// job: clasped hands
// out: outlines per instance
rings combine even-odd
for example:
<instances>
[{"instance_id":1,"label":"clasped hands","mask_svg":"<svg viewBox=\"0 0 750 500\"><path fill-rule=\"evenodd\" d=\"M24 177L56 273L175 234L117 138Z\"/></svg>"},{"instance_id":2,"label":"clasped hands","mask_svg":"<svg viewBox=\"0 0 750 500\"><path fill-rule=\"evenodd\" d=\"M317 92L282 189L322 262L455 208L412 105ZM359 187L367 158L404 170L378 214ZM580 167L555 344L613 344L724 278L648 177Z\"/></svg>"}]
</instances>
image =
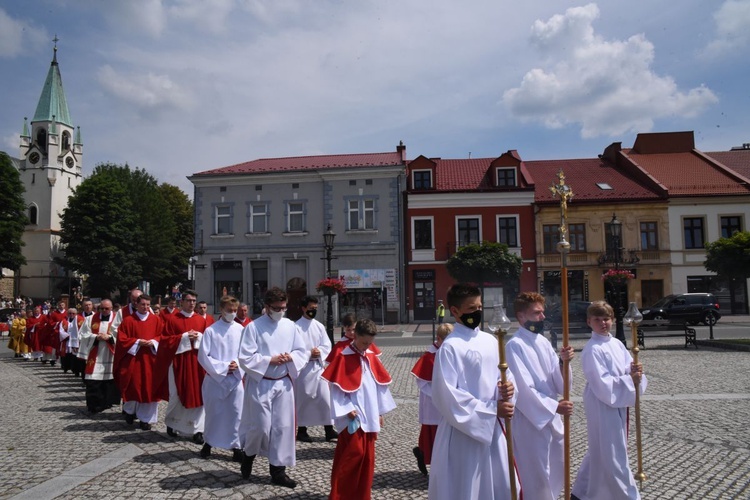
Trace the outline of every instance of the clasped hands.
<instances>
[{"instance_id":1,"label":"clasped hands","mask_svg":"<svg viewBox=\"0 0 750 500\"><path fill-rule=\"evenodd\" d=\"M288 353L282 353L271 357L271 364L276 365L280 365L292 361L292 356Z\"/></svg>"}]
</instances>

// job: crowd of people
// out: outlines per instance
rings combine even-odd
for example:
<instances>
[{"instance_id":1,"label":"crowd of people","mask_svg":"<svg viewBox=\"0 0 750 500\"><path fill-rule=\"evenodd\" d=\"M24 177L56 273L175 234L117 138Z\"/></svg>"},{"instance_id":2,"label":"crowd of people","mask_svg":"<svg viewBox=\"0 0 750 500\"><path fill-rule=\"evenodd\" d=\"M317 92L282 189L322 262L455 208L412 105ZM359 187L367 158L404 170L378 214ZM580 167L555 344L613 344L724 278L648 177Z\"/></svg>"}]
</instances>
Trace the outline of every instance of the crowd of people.
<instances>
[{"instance_id":1,"label":"crowd of people","mask_svg":"<svg viewBox=\"0 0 750 500\"><path fill-rule=\"evenodd\" d=\"M127 305L115 310L111 300L83 301L81 311L61 301L46 315L38 305L13 321L10 345L18 358L59 365L85 381L87 409L93 414L121 405L124 422L148 432L158 420L159 401L168 401L164 420L169 436L185 435L201 446L199 456L209 460L214 448L230 450L243 478L251 479L256 456L267 457L272 484L293 489L298 484L286 471L296 463L296 441L311 442L308 427L323 426L326 442L337 442L331 470L331 499L370 499L375 465L375 443L385 415L397 407L388 387L392 380L374 341L378 330L373 320L343 317L344 337L333 346L323 325L317 320L318 298L310 295L301 299L301 318L295 322L285 317L288 297L276 286L265 292L263 314L254 320L247 316L247 306L230 296L221 297L216 321L193 290L183 291L179 301L170 298L156 313L151 297L132 289ZM563 488L564 462L562 417L573 413L573 403L563 399L563 370L575 353L569 345L557 353L542 334L545 298L537 293L521 293L513 304L520 327L505 347L508 369L501 377L498 337L482 331L481 293L474 285L456 284L448 290L444 307L454 323L440 322L435 343L421 356L411 371L419 388L419 431L413 451L419 471L429 476L429 499L507 499L514 489L522 499L557 499ZM646 383L641 364L635 364L624 346L610 335L614 313L606 302L593 302L587 313L592 335L582 353L585 408L589 446L573 487L571 499L640 498L627 457L627 415L637 389L645 390ZM504 421L513 418L513 463L509 457Z\"/></svg>"}]
</instances>

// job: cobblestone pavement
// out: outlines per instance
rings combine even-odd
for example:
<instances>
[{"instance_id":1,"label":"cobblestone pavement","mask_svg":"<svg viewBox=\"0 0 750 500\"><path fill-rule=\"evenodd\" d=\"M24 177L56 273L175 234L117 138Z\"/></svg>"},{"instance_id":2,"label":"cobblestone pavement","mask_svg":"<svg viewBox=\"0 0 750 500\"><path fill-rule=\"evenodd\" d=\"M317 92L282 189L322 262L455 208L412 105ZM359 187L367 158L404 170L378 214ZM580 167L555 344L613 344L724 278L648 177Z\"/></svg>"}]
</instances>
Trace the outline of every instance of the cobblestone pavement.
<instances>
[{"instance_id":1,"label":"cobblestone pavement","mask_svg":"<svg viewBox=\"0 0 750 500\"><path fill-rule=\"evenodd\" d=\"M0 343L1 425L0 498L68 499L97 498L266 498L322 499L327 497L334 444L325 442L321 428L310 428L314 443L297 443L297 466L287 472L300 483L294 491L270 485L266 459L258 458L250 481L241 480L238 464L231 461L229 452L216 450L209 461L198 457L199 446L184 438L168 438L163 421L166 404L160 406L161 421L149 432L126 426L117 409L92 417L86 413L81 383L58 368L13 358L4 340ZM642 402L644 472L648 478L643 487L643 499L725 499L750 498L750 434L746 429L750 411L750 354L706 348L685 350L678 339L654 339L640 356L649 379L649 389ZM382 359L394 378L392 390L399 407L386 417L386 425L377 442L373 499L426 499L427 479L418 472L411 450L417 440L417 391L409 371L424 347L384 347ZM572 481L586 448L585 419L582 404L572 419ZM584 385L578 357L573 361L574 400L579 402ZM631 460L635 458L635 447L631 421ZM579 351L586 342L577 339L571 343Z\"/></svg>"}]
</instances>

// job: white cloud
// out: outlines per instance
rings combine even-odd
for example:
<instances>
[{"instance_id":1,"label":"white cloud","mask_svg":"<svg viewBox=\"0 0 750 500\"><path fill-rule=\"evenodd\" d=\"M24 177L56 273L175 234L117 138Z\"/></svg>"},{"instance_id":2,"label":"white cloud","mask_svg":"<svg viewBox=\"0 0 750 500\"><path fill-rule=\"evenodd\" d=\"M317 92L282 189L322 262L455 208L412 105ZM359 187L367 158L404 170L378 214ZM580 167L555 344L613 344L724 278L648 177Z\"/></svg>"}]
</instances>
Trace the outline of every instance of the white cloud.
<instances>
[{"instance_id":1,"label":"white cloud","mask_svg":"<svg viewBox=\"0 0 750 500\"><path fill-rule=\"evenodd\" d=\"M531 31L531 42L546 58L542 68L535 68L526 73L520 85L504 92L503 102L515 117L525 121L538 121L550 128L558 128L573 124L580 124L582 137L589 138L604 135L617 136L629 132L643 132L651 130L655 119L666 117L692 117L719 101L712 91L703 85L683 93L671 77L658 75L650 68L654 62L654 45L642 34L633 35L626 40L607 41L595 33L592 24L599 16L599 10L595 3L582 7L570 8L562 15L555 15L547 21L536 20Z\"/></svg>"},{"instance_id":2,"label":"white cloud","mask_svg":"<svg viewBox=\"0 0 750 500\"><path fill-rule=\"evenodd\" d=\"M13 18L6 13L7 12L0 7L0 57L14 58L20 55L31 46L32 48L36 48L47 41L48 37L45 30L36 27L25 21Z\"/></svg>"},{"instance_id":3,"label":"white cloud","mask_svg":"<svg viewBox=\"0 0 750 500\"><path fill-rule=\"evenodd\" d=\"M98 5L101 9L102 14L111 26L119 31L128 32L132 34L145 34L153 38L158 38L163 32L167 23L167 15L161 0L128 0L102 3Z\"/></svg>"},{"instance_id":4,"label":"white cloud","mask_svg":"<svg viewBox=\"0 0 750 500\"><path fill-rule=\"evenodd\" d=\"M128 104L134 105L138 109L146 111L156 111L172 109L186 110L191 107L193 100L190 94L166 75L150 73L139 75L129 76L118 73L108 64L99 69L97 76L98 81L107 92Z\"/></svg>"},{"instance_id":5,"label":"white cloud","mask_svg":"<svg viewBox=\"0 0 750 500\"><path fill-rule=\"evenodd\" d=\"M186 21L195 26L196 29L212 33L220 33L226 29L226 23L227 17L233 9L234 4L234 0L177 0L174 5L169 7L169 15L180 20Z\"/></svg>"},{"instance_id":6,"label":"white cloud","mask_svg":"<svg viewBox=\"0 0 750 500\"><path fill-rule=\"evenodd\" d=\"M750 42L750 0L726 0L714 14L714 19L716 26L716 38L709 43L703 55L710 57L720 55L724 55L737 49L747 46Z\"/></svg>"}]
</instances>

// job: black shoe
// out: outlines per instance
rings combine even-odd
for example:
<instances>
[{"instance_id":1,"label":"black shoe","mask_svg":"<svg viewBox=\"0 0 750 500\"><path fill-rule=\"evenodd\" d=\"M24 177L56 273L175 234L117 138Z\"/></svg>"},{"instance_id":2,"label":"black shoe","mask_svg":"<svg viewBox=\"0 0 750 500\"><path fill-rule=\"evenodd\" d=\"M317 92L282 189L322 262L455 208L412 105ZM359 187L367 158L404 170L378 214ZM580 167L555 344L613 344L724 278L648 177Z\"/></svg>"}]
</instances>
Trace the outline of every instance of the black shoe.
<instances>
[{"instance_id":1,"label":"black shoe","mask_svg":"<svg viewBox=\"0 0 750 500\"><path fill-rule=\"evenodd\" d=\"M47 364L47 360L41 360L41 359L39 360L43 363L41 364Z\"/></svg>"},{"instance_id":2,"label":"black shoe","mask_svg":"<svg viewBox=\"0 0 750 500\"><path fill-rule=\"evenodd\" d=\"M205 443L202 448L200 452L200 456L205 459L206 458L208 458L211 454L211 447L209 444Z\"/></svg>"},{"instance_id":3,"label":"black shoe","mask_svg":"<svg viewBox=\"0 0 750 500\"><path fill-rule=\"evenodd\" d=\"M204 442L203 432L198 432L194 434L192 438L193 442L197 444L203 444Z\"/></svg>"},{"instance_id":4,"label":"black shoe","mask_svg":"<svg viewBox=\"0 0 750 500\"><path fill-rule=\"evenodd\" d=\"M232 452L233 452L233 456L232 460L235 462L242 463L244 455L243 450L239 449L233 449Z\"/></svg>"},{"instance_id":5,"label":"black shoe","mask_svg":"<svg viewBox=\"0 0 750 500\"><path fill-rule=\"evenodd\" d=\"M152 429L152 425L146 422L140 422L139 426L141 430L147 431Z\"/></svg>"},{"instance_id":6,"label":"black shoe","mask_svg":"<svg viewBox=\"0 0 750 500\"><path fill-rule=\"evenodd\" d=\"M171 437L176 437L177 435L177 434L171 427L167 426L167 434Z\"/></svg>"},{"instance_id":7,"label":"black shoe","mask_svg":"<svg viewBox=\"0 0 750 500\"><path fill-rule=\"evenodd\" d=\"M325 440L328 442L333 441L337 441L338 435L338 434L334 429L332 425L326 425L325 427L324 425L325 431Z\"/></svg>"},{"instance_id":8,"label":"black shoe","mask_svg":"<svg viewBox=\"0 0 750 500\"><path fill-rule=\"evenodd\" d=\"M17 358L21 356L17 353L15 353L14 358Z\"/></svg>"},{"instance_id":9,"label":"black shoe","mask_svg":"<svg viewBox=\"0 0 750 500\"><path fill-rule=\"evenodd\" d=\"M132 425L133 424L135 419L135 415L130 414L126 412L123 410L122 412L125 418L125 420L128 425Z\"/></svg>"},{"instance_id":10,"label":"black shoe","mask_svg":"<svg viewBox=\"0 0 750 500\"><path fill-rule=\"evenodd\" d=\"M417 447L413 447L413 453L417 460L418 468L423 475L428 476L428 471L426 465L424 461L424 456L422 451Z\"/></svg>"},{"instance_id":11,"label":"black shoe","mask_svg":"<svg viewBox=\"0 0 750 500\"><path fill-rule=\"evenodd\" d=\"M297 484L296 481L292 480L286 473L286 466L276 466L269 464L269 467L272 480L272 483L281 486L291 488L295 488Z\"/></svg>"},{"instance_id":12,"label":"black shoe","mask_svg":"<svg viewBox=\"0 0 750 500\"><path fill-rule=\"evenodd\" d=\"M311 437L309 435L307 431L307 427L298 427L298 431L296 436L296 440L299 441L304 442L308 442L308 443L313 441Z\"/></svg>"},{"instance_id":13,"label":"black shoe","mask_svg":"<svg viewBox=\"0 0 750 500\"><path fill-rule=\"evenodd\" d=\"M244 479L249 479L251 475L255 455L249 456L244 455L244 451L240 470L241 474Z\"/></svg>"},{"instance_id":14,"label":"black shoe","mask_svg":"<svg viewBox=\"0 0 750 500\"><path fill-rule=\"evenodd\" d=\"M55 366L56 362L54 361L50 361L50 366L53 367Z\"/></svg>"}]
</instances>

